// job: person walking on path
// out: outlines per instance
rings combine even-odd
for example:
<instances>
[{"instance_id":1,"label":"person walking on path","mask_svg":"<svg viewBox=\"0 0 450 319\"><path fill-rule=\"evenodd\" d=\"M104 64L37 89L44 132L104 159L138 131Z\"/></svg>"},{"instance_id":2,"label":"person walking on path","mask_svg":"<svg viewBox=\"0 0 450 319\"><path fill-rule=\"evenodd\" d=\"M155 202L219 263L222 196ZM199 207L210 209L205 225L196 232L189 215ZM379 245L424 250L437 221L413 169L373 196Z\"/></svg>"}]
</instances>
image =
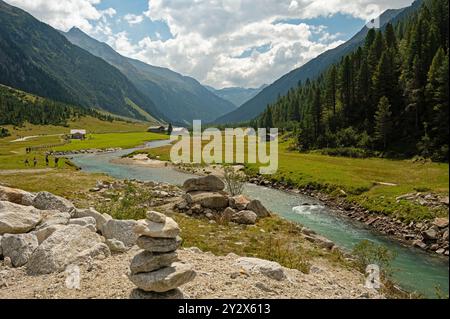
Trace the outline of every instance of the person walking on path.
<instances>
[{"instance_id":1,"label":"person walking on path","mask_svg":"<svg viewBox=\"0 0 450 319\"><path fill-rule=\"evenodd\" d=\"M47 153L45 157L46 166L48 167L49 165L49 156Z\"/></svg>"},{"instance_id":2,"label":"person walking on path","mask_svg":"<svg viewBox=\"0 0 450 319\"><path fill-rule=\"evenodd\" d=\"M28 158L26 158L24 162L25 166L27 167L31 166L30 165Z\"/></svg>"},{"instance_id":3,"label":"person walking on path","mask_svg":"<svg viewBox=\"0 0 450 319\"><path fill-rule=\"evenodd\" d=\"M36 167L38 163L37 159L36 158L35 156L33 160L34 167Z\"/></svg>"},{"instance_id":4,"label":"person walking on path","mask_svg":"<svg viewBox=\"0 0 450 319\"><path fill-rule=\"evenodd\" d=\"M57 157L56 156L54 162L55 160L55 167L58 168L59 158Z\"/></svg>"}]
</instances>

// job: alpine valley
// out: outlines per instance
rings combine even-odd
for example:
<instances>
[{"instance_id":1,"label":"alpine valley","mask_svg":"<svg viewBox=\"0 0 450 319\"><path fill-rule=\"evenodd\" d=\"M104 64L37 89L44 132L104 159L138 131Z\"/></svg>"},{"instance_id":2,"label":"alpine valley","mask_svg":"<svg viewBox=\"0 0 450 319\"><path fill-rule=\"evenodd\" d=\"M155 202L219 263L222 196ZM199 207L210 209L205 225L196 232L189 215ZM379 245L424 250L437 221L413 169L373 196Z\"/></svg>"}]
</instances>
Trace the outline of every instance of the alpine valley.
<instances>
[{"instance_id":1,"label":"alpine valley","mask_svg":"<svg viewBox=\"0 0 450 319\"><path fill-rule=\"evenodd\" d=\"M161 306L166 313L211 317L217 314L280 314L271 302L251 301L257 299L293 299L310 299L448 299L449 289L449 27L448 0L334 1L310 0L218 1L118 0L0 0L0 303L4 299L151 299L151 311ZM217 306L180 301L174 309L159 299L243 300ZM365 25L372 6L382 8L380 17ZM198 140L193 123L198 119L208 128ZM262 130L275 128L278 133L259 135Z\"/></svg>"}]
</instances>

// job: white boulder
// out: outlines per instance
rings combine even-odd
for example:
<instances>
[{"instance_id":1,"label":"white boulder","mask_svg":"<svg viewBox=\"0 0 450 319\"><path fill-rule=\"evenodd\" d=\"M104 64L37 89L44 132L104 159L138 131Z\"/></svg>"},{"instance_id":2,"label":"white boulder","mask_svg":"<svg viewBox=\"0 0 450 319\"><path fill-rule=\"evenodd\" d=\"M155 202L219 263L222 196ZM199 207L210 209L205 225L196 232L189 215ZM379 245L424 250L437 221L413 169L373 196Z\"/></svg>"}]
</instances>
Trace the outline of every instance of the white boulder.
<instances>
[{"instance_id":1,"label":"white boulder","mask_svg":"<svg viewBox=\"0 0 450 319\"><path fill-rule=\"evenodd\" d=\"M108 246L111 251L111 252L124 253L128 251L128 249L123 242L120 241L115 239L107 239L106 241L106 245Z\"/></svg>"},{"instance_id":2,"label":"white boulder","mask_svg":"<svg viewBox=\"0 0 450 319\"><path fill-rule=\"evenodd\" d=\"M26 264L29 260L31 256L38 246L38 241L35 235L31 234L7 234L3 236L1 243L4 257L10 257L13 267L20 267Z\"/></svg>"},{"instance_id":3,"label":"white boulder","mask_svg":"<svg viewBox=\"0 0 450 319\"><path fill-rule=\"evenodd\" d=\"M35 196L34 194L21 190L7 187L3 186L0 186L0 201L6 201L21 205L27 206L31 206Z\"/></svg>"},{"instance_id":4,"label":"white boulder","mask_svg":"<svg viewBox=\"0 0 450 319\"><path fill-rule=\"evenodd\" d=\"M86 228L78 225L69 225L64 228L56 231L41 244L33 253L27 265L28 272L33 275L48 274L63 271L69 265L75 263L80 263L92 258L97 258L102 259L110 255L110 250L102 241L100 236Z\"/></svg>"},{"instance_id":5,"label":"white boulder","mask_svg":"<svg viewBox=\"0 0 450 319\"><path fill-rule=\"evenodd\" d=\"M235 265L246 270L246 271L260 273L270 278L279 281L285 280L286 276L283 267L279 264L275 262L254 258L243 257L245 258L240 258L236 260Z\"/></svg>"},{"instance_id":6,"label":"white boulder","mask_svg":"<svg viewBox=\"0 0 450 319\"><path fill-rule=\"evenodd\" d=\"M93 226L96 231L96 220L92 217L83 217L81 218L74 218L69 220L69 225L77 225L85 227L88 226Z\"/></svg>"},{"instance_id":7,"label":"white boulder","mask_svg":"<svg viewBox=\"0 0 450 319\"><path fill-rule=\"evenodd\" d=\"M4 201L0 201L0 235L8 233L11 234L16 234L25 233L33 229L41 222L42 218L40 211L32 207L20 205Z\"/></svg>"},{"instance_id":8,"label":"white boulder","mask_svg":"<svg viewBox=\"0 0 450 319\"><path fill-rule=\"evenodd\" d=\"M61 212L68 212L72 211L75 207L71 202L64 198L55 195L48 192L39 192L34 199L32 205L37 208L43 210L57 210Z\"/></svg>"},{"instance_id":9,"label":"white boulder","mask_svg":"<svg viewBox=\"0 0 450 319\"><path fill-rule=\"evenodd\" d=\"M113 220L111 216L107 214L102 214L97 211L93 208L88 208L90 209L76 209L74 212L73 217L76 218L92 217L95 219L96 223L97 230L101 232L103 235L103 229L106 224L109 220Z\"/></svg>"},{"instance_id":10,"label":"white boulder","mask_svg":"<svg viewBox=\"0 0 450 319\"><path fill-rule=\"evenodd\" d=\"M135 226L137 225L137 221L133 220L118 220L112 219L105 224L103 228L103 236L108 239L115 239L120 241L128 247L132 247L136 243L138 236L134 231Z\"/></svg>"}]
</instances>

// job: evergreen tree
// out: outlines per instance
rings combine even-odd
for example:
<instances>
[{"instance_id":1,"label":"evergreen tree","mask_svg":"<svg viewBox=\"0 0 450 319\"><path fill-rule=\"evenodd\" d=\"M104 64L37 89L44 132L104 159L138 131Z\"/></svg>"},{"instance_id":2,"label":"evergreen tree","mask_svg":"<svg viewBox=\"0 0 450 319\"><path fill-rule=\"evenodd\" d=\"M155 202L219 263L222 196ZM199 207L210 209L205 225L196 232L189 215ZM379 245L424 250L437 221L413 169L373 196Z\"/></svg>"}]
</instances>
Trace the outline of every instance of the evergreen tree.
<instances>
[{"instance_id":1,"label":"evergreen tree","mask_svg":"<svg viewBox=\"0 0 450 319\"><path fill-rule=\"evenodd\" d=\"M383 150L386 150L387 146L387 142L391 132L392 126L391 118L392 114L391 110L391 106L387 97L382 97L379 102L377 110L375 114L375 136L377 141L381 142L383 146Z\"/></svg>"},{"instance_id":2,"label":"evergreen tree","mask_svg":"<svg viewBox=\"0 0 450 319\"><path fill-rule=\"evenodd\" d=\"M441 160L448 160L448 138L450 133L449 128L449 88L448 84L449 78L449 58L441 47L437 52L434 58L428 74L428 81L426 89L427 100L431 107L431 114L430 118L432 125L431 133L434 150L434 157Z\"/></svg>"},{"instance_id":3,"label":"evergreen tree","mask_svg":"<svg viewBox=\"0 0 450 319\"><path fill-rule=\"evenodd\" d=\"M341 71L340 86L341 100L343 108L345 118L348 119L348 122L351 122L352 111L351 90L351 85L352 87L351 80L352 75L351 68L351 63L350 56L346 56L342 64Z\"/></svg>"},{"instance_id":4,"label":"evergreen tree","mask_svg":"<svg viewBox=\"0 0 450 319\"><path fill-rule=\"evenodd\" d=\"M428 155L437 160L448 160L449 114L448 59L448 5L448 0L425 0L421 8L395 24L387 24L384 30L369 30L364 45L345 56L341 60L315 79L308 79L297 88L280 97L270 108L259 117L258 122L265 128L271 123L281 128L296 131L300 149L305 150L324 147L354 147L374 149L374 140L380 144L378 149L407 156L412 156L420 153Z\"/></svg>"},{"instance_id":5,"label":"evergreen tree","mask_svg":"<svg viewBox=\"0 0 450 319\"><path fill-rule=\"evenodd\" d=\"M332 123L330 123L330 124L332 131L336 131L336 118L337 96L337 69L335 65L333 65L328 73L326 85L326 103L328 108L332 110Z\"/></svg>"},{"instance_id":6,"label":"evergreen tree","mask_svg":"<svg viewBox=\"0 0 450 319\"><path fill-rule=\"evenodd\" d=\"M316 88L315 91L313 103L313 107L314 125L314 137L316 141L322 131L322 112L321 97L321 93L320 88Z\"/></svg>"}]
</instances>

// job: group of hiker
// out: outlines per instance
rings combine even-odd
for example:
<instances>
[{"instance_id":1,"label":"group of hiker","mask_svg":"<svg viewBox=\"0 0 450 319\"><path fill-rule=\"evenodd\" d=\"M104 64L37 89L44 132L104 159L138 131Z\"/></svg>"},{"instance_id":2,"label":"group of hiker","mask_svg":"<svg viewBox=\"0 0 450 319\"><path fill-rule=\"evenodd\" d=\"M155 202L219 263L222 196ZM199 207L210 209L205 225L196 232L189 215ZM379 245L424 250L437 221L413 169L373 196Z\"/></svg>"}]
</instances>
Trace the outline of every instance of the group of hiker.
<instances>
[{"instance_id":1,"label":"group of hiker","mask_svg":"<svg viewBox=\"0 0 450 319\"><path fill-rule=\"evenodd\" d=\"M50 154L47 153L45 156L45 162L47 167L51 166L50 165L50 157L49 159ZM56 167L57 169L59 162L59 157L54 157L54 167ZM24 163L26 167L30 167L32 165L27 157L24 162ZM32 163L33 163L33 167L37 167L38 163L38 161L36 157L34 157Z\"/></svg>"}]
</instances>

